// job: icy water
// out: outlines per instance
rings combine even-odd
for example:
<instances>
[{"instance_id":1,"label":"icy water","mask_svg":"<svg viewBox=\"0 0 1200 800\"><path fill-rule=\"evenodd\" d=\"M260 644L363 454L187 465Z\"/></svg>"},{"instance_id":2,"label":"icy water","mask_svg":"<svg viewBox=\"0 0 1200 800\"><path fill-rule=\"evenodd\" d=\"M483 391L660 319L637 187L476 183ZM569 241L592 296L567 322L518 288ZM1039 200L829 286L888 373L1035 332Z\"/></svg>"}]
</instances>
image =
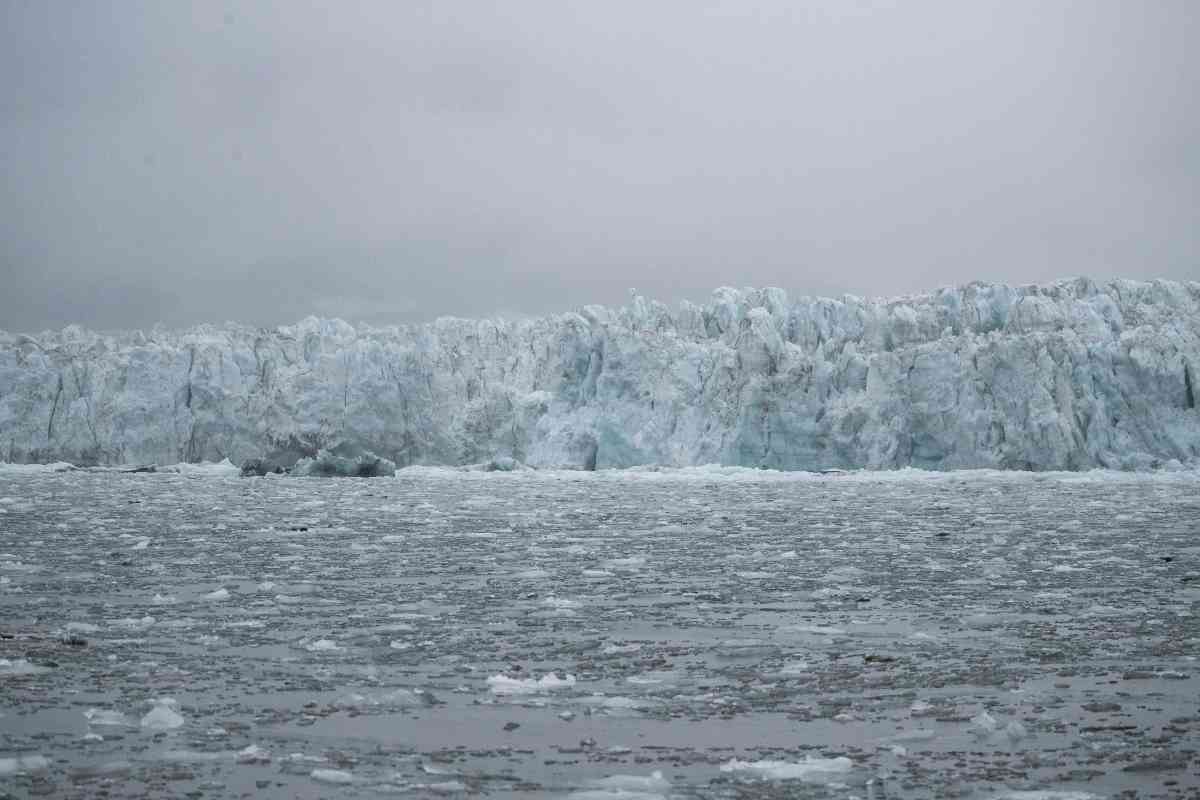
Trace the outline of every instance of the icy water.
<instances>
[{"instance_id":1,"label":"icy water","mask_svg":"<svg viewBox=\"0 0 1200 800\"><path fill-rule=\"evenodd\" d=\"M482 474L418 469L374 480L254 479L84 472L0 476L0 796L371 797L375 795L616 798L691 797L977 798L1200 797L1200 481L1196 475L885 474L820 477L724 471Z\"/></svg>"}]
</instances>

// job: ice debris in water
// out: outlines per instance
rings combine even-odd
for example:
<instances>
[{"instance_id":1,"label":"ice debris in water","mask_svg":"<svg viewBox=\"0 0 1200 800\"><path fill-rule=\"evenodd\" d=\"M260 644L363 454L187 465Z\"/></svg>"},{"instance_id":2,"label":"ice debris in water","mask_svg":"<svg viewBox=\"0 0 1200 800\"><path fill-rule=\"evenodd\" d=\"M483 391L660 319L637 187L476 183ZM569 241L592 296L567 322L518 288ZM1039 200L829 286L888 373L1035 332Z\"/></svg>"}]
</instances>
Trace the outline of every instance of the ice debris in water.
<instances>
[{"instance_id":1,"label":"ice debris in water","mask_svg":"<svg viewBox=\"0 0 1200 800\"><path fill-rule=\"evenodd\" d=\"M307 641L302 643L304 649L310 652L339 652L344 650L345 648L339 645L335 641L328 639L319 639L314 641Z\"/></svg>"},{"instance_id":2,"label":"ice debris in water","mask_svg":"<svg viewBox=\"0 0 1200 800\"><path fill-rule=\"evenodd\" d=\"M750 762L734 759L720 767L721 772L746 772L762 778L773 780L784 780L795 779L820 782L832 776L850 771L854 764L847 756L834 758L809 758L801 762L790 762L770 760L763 760Z\"/></svg>"},{"instance_id":3,"label":"ice debris in water","mask_svg":"<svg viewBox=\"0 0 1200 800\"><path fill-rule=\"evenodd\" d=\"M1091 793L1080 791L1038 790L1030 791L1014 791L995 796L993 800L1101 800L1099 796Z\"/></svg>"},{"instance_id":4,"label":"ice debris in water","mask_svg":"<svg viewBox=\"0 0 1200 800\"><path fill-rule=\"evenodd\" d=\"M616 797L625 800L660 800L671 787L670 781L664 778L661 771L654 771L650 776L631 775L615 775L589 782L587 790L573 792L569 797L575 800L611 800Z\"/></svg>"},{"instance_id":5,"label":"ice debris in water","mask_svg":"<svg viewBox=\"0 0 1200 800\"><path fill-rule=\"evenodd\" d=\"M141 727L153 730L171 730L183 726L185 722L184 717L176 711L177 701L173 698L159 698L153 702L155 707L141 719Z\"/></svg>"},{"instance_id":6,"label":"ice debris in water","mask_svg":"<svg viewBox=\"0 0 1200 800\"><path fill-rule=\"evenodd\" d=\"M315 477L389 477L395 474L396 464L388 459L380 457L368 450L354 457L344 456L323 449L313 458L301 458L292 469L292 475Z\"/></svg>"},{"instance_id":7,"label":"ice debris in water","mask_svg":"<svg viewBox=\"0 0 1200 800\"><path fill-rule=\"evenodd\" d=\"M19 659L11 660L4 658L0 658L0 676L23 676L43 673L49 670L47 668L38 666L25 659Z\"/></svg>"},{"instance_id":8,"label":"ice debris in water","mask_svg":"<svg viewBox=\"0 0 1200 800\"><path fill-rule=\"evenodd\" d=\"M223 587L204 595L203 599L214 601L219 601L228 599L230 596L230 592Z\"/></svg>"},{"instance_id":9,"label":"ice debris in water","mask_svg":"<svg viewBox=\"0 0 1200 800\"><path fill-rule=\"evenodd\" d=\"M568 674L563 678L559 678L555 673L550 673L539 679L526 679L514 678L504 675L494 675L487 678L487 682L492 693L499 695L513 695L532 694L574 687L576 683L576 676Z\"/></svg>"},{"instance_id":10,"label":"ice debris in water","mask_svg":"<svg viewBox=\"0 0 1200 800\"><path fill-rule=\"evenodd\" d=\"M128 718L120 711L108 709L91 708L84 712L84 716L90 725L105 726L125 726L130 724Z\"/></svg>"},{"instance_id":11,"label":"ice debris in water","mask_svg":"<svg viewBox=\"0 0 1200 800\"><path fill-rule=\"evenodd\" d=\"M237 762L243 764L263 764L271 762L271 757L268 751L255 744L252 744L237 752L236 757Z\"/></svg>"},{"instance_id":12,"label":"ice debris in water","mask_svg":"<svg viewBox=\"0 0 1200 800\"><path fill-rule=\"evenodd\" d=\"M972 725L987 735L994 732L999 729L999 722L990 714L985 710L970 719Z\"/></svg>"},{"instance_id":13,"label":"ice debris in water","mask_svg":"<svg viewBox=\"0 0 1200 800\"><path fill-rule=\"evenodd\" d=\"M341 770L321 768L313 770L310 777L318 782L334 784L350 784L354 782L354 777L351 773Z\"/></svg>"},{"instance_id":14,"label":"ice debris in water","mask_svg":"<svg viewBox=\"0 0 1200 800\"><path fill-rule=\"evenodd\" d=\"M414 691L401 688L381 694L367 694L356 692L352 692L340 698L338 704L344 707L370 707L381 706L398 708L428 706L438 702L435 696L423 690Z\"/></svg>"},{"instance_id":15,"label":"ice debris in water","mask_svg":"<svg viewBox=\"0 0 1200 800\"><path fill-rule=\"evenodd\" d=\"M976 729L977 734L984 737L999 733L1013 742L1019 741L1027 736L1027 730L1021 722L1013 720L1004 725L985 710L971 719L971 723Z\"/></svg>"},{"instance_id":16,"label":"ice debris in water","mask_svg":"<svg viewBox=\"0 0 1200 800\"><path fill-rule=\"evenodd\" d=\"M43 755L28 755L26 756L6 757L0 758L0 776L13 774L21 772L33 772L47 769L51 762Z\"/></svg>"}]
</instances>

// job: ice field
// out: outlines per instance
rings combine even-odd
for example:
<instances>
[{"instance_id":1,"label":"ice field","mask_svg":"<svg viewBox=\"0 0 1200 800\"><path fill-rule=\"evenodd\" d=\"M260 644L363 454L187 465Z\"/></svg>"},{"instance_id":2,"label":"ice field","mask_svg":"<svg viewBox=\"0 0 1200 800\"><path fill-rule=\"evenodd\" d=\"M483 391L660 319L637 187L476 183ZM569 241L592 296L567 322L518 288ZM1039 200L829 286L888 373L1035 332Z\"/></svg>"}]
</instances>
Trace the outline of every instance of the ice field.
<instances>
[{"instance_id":1,"label":"ice field","mask_svg":"<svg viewBox=\"0 0 1200 800\"><path fill-rule=\"evenodd\" d=\"M1200 796L1200 476L1196 473L884 472L824 476L731 469L490 473L414 468L380 479L235 478L215 470L151 474L12 468L0 471L0 796L374 797L378 795L613 798L858 797L1088 798Z\"/></svg>"}]
</instances>

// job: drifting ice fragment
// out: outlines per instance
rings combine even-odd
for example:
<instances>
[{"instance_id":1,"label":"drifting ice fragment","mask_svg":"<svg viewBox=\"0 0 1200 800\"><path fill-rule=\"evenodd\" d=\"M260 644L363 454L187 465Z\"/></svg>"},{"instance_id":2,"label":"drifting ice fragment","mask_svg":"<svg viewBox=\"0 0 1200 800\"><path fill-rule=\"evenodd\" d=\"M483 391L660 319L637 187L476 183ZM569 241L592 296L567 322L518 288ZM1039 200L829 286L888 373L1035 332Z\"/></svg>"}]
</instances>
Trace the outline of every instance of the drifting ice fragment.
<instances>
[{"instance_id":1,"label":"drifting ice fragment","mask_svg":"<svg viewBox=\"0 0 1200 800\"><path fill-rule=\"evenodd\" d=\"M796 779L817 782L823 782L832 777L850 771L853 767L853 762L844 756L834 758L810 758L800 762L792 762L765 760L750 762L734 759L720 767L721 772L744 772L759 777L771 780L783 780Z\"/></svg>"},{"instance_id":2,"label":"drifting ice fragment","mask_svg":"<svg viewBox=\"0 0 1200 800\"><path fill-rule=\"evenodd\" d=\"M161 698L154 701L154 708L142 718L141 723L142 728L154 730L170 730L178 728L184 725L185 721L183 717L175 711L178 703L172 698Z\"/></svg>"},{"instance_id":3,"label":"drifting ice fragment","mask_svg":"<svg viewBox=\"0 0 1200 800\"><path fill-rule=\"evenodd\" d=\"M312 779L320 782L334 784L350 784L354 782L354 776L350 773L342 770L328 769L314 769L311 774Z\"/></svg>"},{"instance_id":4,"label":"drifting ice fragment","mask_svg":"<svg viewBox=\"0 0 1200 800\"><path fill-rule=\"evenodd\" d=\"M575 675L567 675L562 679L551 672L539 679L525 679L513 678L503 675L495 675L487 678L487 682L492 693L499 695L516 695L533 694L575 687L576 679Z\"/></svg>"}]
</instances>

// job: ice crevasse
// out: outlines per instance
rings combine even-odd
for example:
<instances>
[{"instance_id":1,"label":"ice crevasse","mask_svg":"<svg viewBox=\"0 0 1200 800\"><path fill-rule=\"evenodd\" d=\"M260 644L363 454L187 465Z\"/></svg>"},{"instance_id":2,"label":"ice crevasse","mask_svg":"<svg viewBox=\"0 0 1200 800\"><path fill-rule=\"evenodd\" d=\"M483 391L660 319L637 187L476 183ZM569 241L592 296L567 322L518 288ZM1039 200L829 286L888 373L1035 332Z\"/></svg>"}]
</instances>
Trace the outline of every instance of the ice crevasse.
<instances>
[{"instance_id":1,"label":"ice crevasse","mask_svg":"<svg viewBox=\"0 0 1200 800\"><path fill-rule=\"evenodd\" d=\"M623 308L587 306L575 312L522 321L443 319L420 325L374 327L315 317L272 329L233 325L102 334L75 327L32 335L0 332L0 461L93 464L164 463L265 457L294 461L323 449L350 457L368 451L398 464L471 464L504 458L537 467L605 468L652 464L683 466L713 463L782 469L893 468L1145 469L1200 462L1200 283L1117 281L1080 279L1019 287L980 283L891 299L789 297L782 289L718 289L704 306L686 302L672 308L637 295Z\"/></svg>"}]
</instances>

